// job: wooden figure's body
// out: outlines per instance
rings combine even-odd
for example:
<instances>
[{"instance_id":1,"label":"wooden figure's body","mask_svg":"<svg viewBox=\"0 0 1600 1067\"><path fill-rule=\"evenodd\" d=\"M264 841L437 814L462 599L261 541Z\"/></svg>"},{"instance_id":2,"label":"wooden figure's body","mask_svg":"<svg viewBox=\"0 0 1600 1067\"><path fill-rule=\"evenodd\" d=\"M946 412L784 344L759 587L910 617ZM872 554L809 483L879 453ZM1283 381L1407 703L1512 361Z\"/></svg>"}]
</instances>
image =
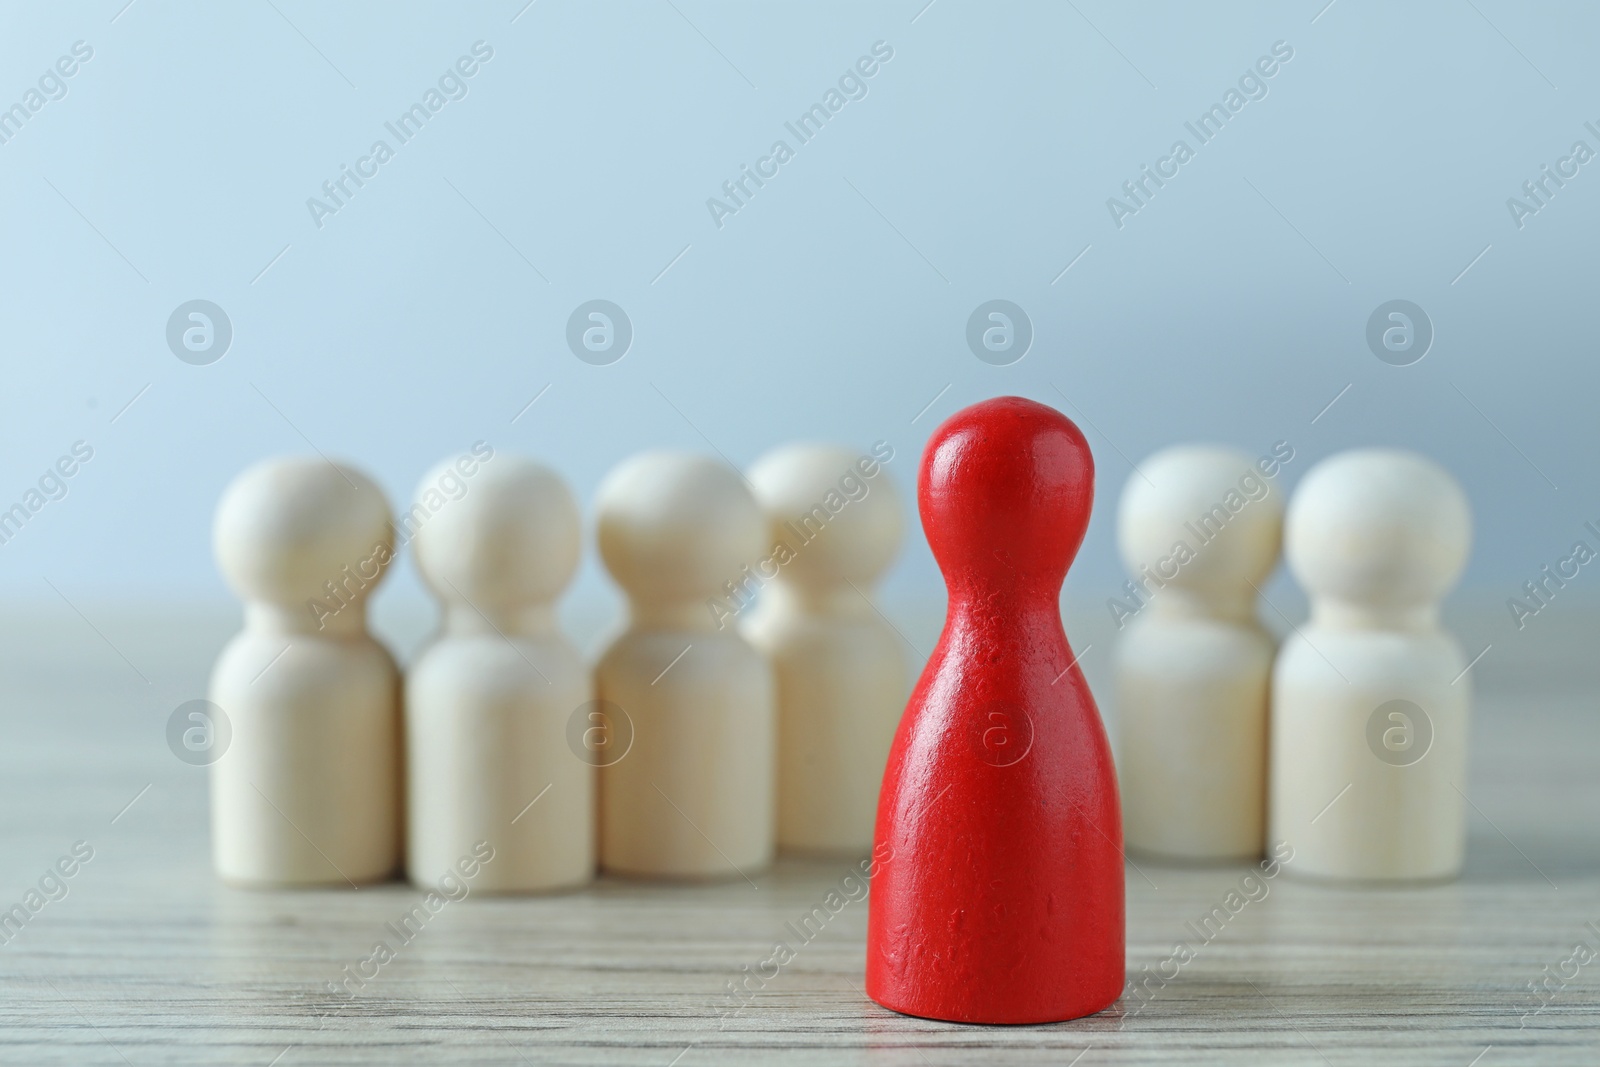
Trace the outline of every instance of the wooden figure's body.
<instances>
[{"instance_id":1,"label":"wooden figure's body","mask_svg":"<svg viewBox=\"0 0 1600 1067\"><path fill-rule=\"evenodd\" d=\"M215 551L225 578L246 603L244 630L225 647L212 672L209 697L229 719L232 743L211 768L212 839L216 871L227 882L243 885L347 885L387 879L399 865L401 836L401 758L398 672L388 652L368 634L363 603L393 557L390 511L379 489L362 473L318 459L282 459L260 462L234 479L219 504L214 529Z\"/></svg>"},{"instance_id":2,"label":"wooden figure's body","mask_svg":"<svg viewBox=\"0 0 1600 1067\"><path fill-rule=\"evenodd\" d=\"M1433 881L1458 875L1464 857L1466 772L1471 684L1460 648L1438 624L1438 602L1460 576L1470 549L1470 512L1462 491L1447 472L1425 457L1395 450L1363 449L1332 456L1309 472L1289 503L1285 541L1290 567L1311 598L1311 621L1283 644L1273 679L1270 837L1293 847L1291 873L1347 880Z\"/></svg>"},{"instance_id":3,"label":"wooden figure's body","mask_svg":"<svg viewBox=\"0 0 1600 1067\"><path fill-rule=\"evenodd\" d=\"M867 993L880 1004L911 1015L970 1023L1038 1023L1070 1019L1100 1011L1116 1000L1123 986L1125 925L1121 818L1110 748L1091 694L1064 635L1058 604L1061 584L1086 531L1093 495L1093 461L1086 441L1072 421L1051 408L1020 398L1002 396L959 411L935 431L924 454L918 485L922 523L949 590L944 631L907 705L892 748L880 798L869 911L866 968Z\"/></svg>"},{"instance_id":4,"label":"wooden figure's body","mask_svg":"<svg viewBox=\"0 0 1600 1067\"><path fill-rule=\"evenodd\" d=\"M654 451L633 457L608 474L597 495L600 550L606 566L629 596L629 628L606 650L595 671L596 693L615 732L629 736L629 747L601 768L600 856L603 869L630 876L687 879L744 877L770 863L775 846L775 717L773 680L769 664L731 627L719 631L708 602L762 553L765 524L758 506L736 471L704 457Z\"/></svg>"},{"instance_id":5,"label":"wooden figure's body","mask_svg":"<svg viewBox=\"0 0 1600 1067\"><path fill-rule=\"evenodd\" d=\"M1249 860L1261 855L1265 839L1269 689L1274 643L1256 615L1256 590L1275 567L1280 547L1283 504L1264 469L1242 451L1212 446L1179 446L1147 458L1127 481L1119 507L1118 542L1143 609L1121 630L1116 651L1120 767L1127 847L1167 858L1195 861Z\"/></svg>"},{"instance_id":6,"label":"wooden figure's body","mask_svg":"<svg viewBox=\"0 0 1600 1067\"><path fill-rule=\"evenodd\" d=\"M419 571L445 607L440 632L416 660L407 678L408 873L417 885L430 885L484 840L494 847L494 861L483 865L473 884L478 891L518 893L586 884L595 870L595 778L593 768L569 748L568 723L591 698L591 680L580 654L556 626L555 599L570 580L580 557L581 529L577 503L559 476L539 463L490 451L488 460L465 455L438 465L422 482L424 492L454 473L464 494L447 502L417 530L413 544Z\"/></svg>"},{"instance_id":7,"label":"wooden figure's body","mask_svg":"<svg viewBox=\"0 0 1600 1067\"><path fill-rule=\"evenodd\" d=\"M750 478L769 521L774 551L755 568L768 582L742 631L772 661L778 693L778 845L793 851L865 853L871 848L879 787L892 738L909 686L901 640L868 599L872 585L893 559L901 535L900 501L877 459L842 447L792 444L767 454L751 469Z\"/></svg>"}]
</instances>

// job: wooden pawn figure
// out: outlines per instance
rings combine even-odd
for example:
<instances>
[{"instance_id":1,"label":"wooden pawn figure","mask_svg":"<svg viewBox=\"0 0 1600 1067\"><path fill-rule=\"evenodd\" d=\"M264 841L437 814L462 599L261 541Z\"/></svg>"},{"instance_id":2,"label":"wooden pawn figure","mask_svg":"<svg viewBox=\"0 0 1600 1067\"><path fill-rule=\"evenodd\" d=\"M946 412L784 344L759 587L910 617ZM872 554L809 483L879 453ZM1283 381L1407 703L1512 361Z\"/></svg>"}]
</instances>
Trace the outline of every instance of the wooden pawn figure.
<instances>
[{"instance_id":1,"label":"wooden pawn figure","mask_svg":"<svg viewBox=\"0 0 1600 1067\"><path fill-rule=\"evenodd\" d=\"M748 475L768 520L773 553L756 564L753 576L727 585L731 602L742 605L761 587L760 597L743 630L774 664L778 695L778 846L795 850L866 853L872 846L877 797L889 749L909 687L901 640L868 599L870 588L894 558L902 533L901 502L880 463L894 452L881 441L872 456L829 445L792 444L767 453Z\"/></svg>"},{"instance_id":2,"label":"wooden pawn figure","mask_svg":"<svg viewBox=\"0 0 1600 1067\"><path fill-rule=\"evenodd\" d=\"M401 732L398 673L391 656L368 632L364 602L394 556L391 512L379 488L359 471L321 459L289 458L261 461L235 478L220 501L214 524L214 549L223 576L245 603L245 627L222 651L211 674L210 695L231 728L231 742L211 768L212 839L216 870L226 882L249 885L351 885L387 879L399 865L401 838Z\"/></svg>"},{"instance_id":3,"label":"wooden pawn figure","mask_svg":"<svg viewBox=\"0 0 1600 1067\"><path fill-rule=\"evenodd\" d=\"M1277 565L1284 503L1269 479L1278 469L1274 456L1255 461L1237 449L1193 444L1166 449L1145 460L1125 484L1118 512L1118 546L1133 577L1126 589L1138 611L1120 632L1115 656L1125 836L1130 848L1162 856L1195 861L1249 860L1261 854L1265 838L1269 691L1274 642L1257 617L1257 588Z\"/></svg>"},{"instance_id":4,"label":"wooden pawn figure","mask_svg":"<svg viewBox=\"0 0 1600 1067\"><path fill-rule=\"evenodd\" d=\"M960 410L936 429L924 450L917 489L922 525L948 588L945 627L907 704L890 752L879 802L867 927L865 989L873 1001L904 1014L965 1023L1014 1024L1062 1021L1098 1012L1119 998L1125 978L1124 858L1115 768L1093 697L1063 631L1059 602L1063 580L1086 532L1093 502L1094 465L1088 444L1078 428L1060 412L1022 397L997 397Z\"/></svg>"},{"instance_id":5,"label":"wooden pawn figure","mask_svg":"<svg viewBox=\"0 0 1600 1067\"><path fill-rule=\"evenodd\" d=\"M1465 785L1470 699L1467 665L1455 640L1439 626L1439 602L1459 578L1469 554L1472 522L1466 497L1449 473L1429 459L1404 451L1373 448L1335 454L1309 471L1290 501L1286 522L1287 561L1311 600L1311 621L1285 642L1274 671L1271 736L1270 837L1294 850L1285 867L1294 873L1352 880L1407 881L1448 879L1459 873L1465 850Z\"/></svg>"},{"instance_id":6,"label":"wooden pawn figure","mask_svg":"<svg viewBox=\"0 0 1600 1067\"><path fill-rule=\"evenodd\" d=\"M762 552L767 528L759 507L736 470L703 456L659 451L637 455L618 466L604 479L596 498L601 559L629 597L629 624L596 665L596 691L614 751L601 768L601 866L630 876L693 879L747 876L772 860L775 825L775 718L773 678L766 660L731 627L719 631L710 604L728 579L737 579Z\"/></svg>"},{"instance_id":7,"label":"wooden pawn figure","mask_svg":"<svg viewBox=\"0 0 1600 1067\"><path fill-rule=\"evenodd\" d=\"M409 835L407 865L412 882L429 886L486 840L495 852L472 881L475 889L492 892L540 891L585 884L595 872L594 771L583 749L569 746L569 724L591 701L591 681L580 654L558 629L555 600L572 579L580 557L581 523L575 498L556 472L527 458L490 452L488 461L467 454L438 464L420 483L418 498L441 485L462 485L460 498L446 500L417 530L412 543L420 575L443 604L442 628L409 671L406 694Z\"/></svg>"}]
</instances>

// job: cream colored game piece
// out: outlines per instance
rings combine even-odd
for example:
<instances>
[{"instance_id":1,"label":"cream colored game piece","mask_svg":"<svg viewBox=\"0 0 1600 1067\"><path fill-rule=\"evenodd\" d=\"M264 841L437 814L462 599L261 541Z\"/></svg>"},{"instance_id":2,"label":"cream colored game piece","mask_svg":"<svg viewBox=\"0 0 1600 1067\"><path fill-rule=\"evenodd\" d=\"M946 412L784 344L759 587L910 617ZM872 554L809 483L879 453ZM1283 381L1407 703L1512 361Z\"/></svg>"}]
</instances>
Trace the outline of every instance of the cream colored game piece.
<instances>
[{"instance_id":1,"label":"cream colored game piece","mask_svg":"<svg viewBox=\"0 0 1600 1067\"><path fill-rule=\"evenodd\" d=\"M443 502L419 525L412 543L418 570L444 607L440 631L407 673L406 710L409 827L407 857L408 876L418 885L432 885L483 840L495 850L472 884L477 891L518 892L580 885L592 879L595 866L594 770L568 746L568 724L591 699L591 679L578 651L558 630L555 601L571 579L579 561L582 529L576 500L560 477L542 464L483 448L442 462L423 478L417 498L440 492Z\"/></svg>"},{"instance_id":2,"label":"cream colored game piece","mask_svg":"<svg viewBox=\"0 0 1600 1067\"><path fill-rule=\"evenodd\" d=\"M706 602L764 553L765 523L759 507L736 471L707 457L651 451L626 460L608 475L597 493L598 541L604 564L629 596L629 627L610 647L596 668L596 689L619 736L631 736L631 746L601 769L601 866L626 875L673 878L744 877L771 862L775 825L775 722L773 678L768 664L731 626L719 632Z\"/></svg>"},{"instance_id":3,"label":"cream colored game piece","mask_svg":"<svg viewBox=\"0 0 1600 1067\"><path fill-rule=\"evenodd\" d=\"M210 696L231 724L231 744L211 767L212 831L215 867L226 882L261 885L359 884L389 878L399 865L401 837L401 733L398 673L388 652L367 632L364 602L393 556L391 513L381 491L368 477L348 467L312 457L259 462L238 476L221 498L214 524L214 549L224 578L246 603L244 629L222 651L211 677Z\"/></svg>"},{"instance_id":4,"label":"cream colored game piece","mask_svg":"<svg viewBox=\"0 0 1600 1067\"><path fill-rule=\"evenodd\" d=\"M1465 845L1465 798L1470 698L1467 664L1454 639L1438 625L1439 602L1460 576L1469 554L1472 521L1465 496L1449 473L1426 457L1391 449L1364 449L1338 454L1310 470L1291 500L1286 523L1286 550L1291 569L1311 597L1311 621L1285 643L1273 674L1270 837L1293 846L1292 873L1357 880L1429 880L1453 877L1461 868Z\"/></svg>"},{"instance_id":5,"label":"cream colored game piece","mask_svg":"<svg viewBox=\"0 0 1600 1067\"><path fill-rule=\"evenodd\" d=\"M1269 685L1274 643L1256 616L1257 588L1275 568L1280 548L1283 502L1266 471L1277 472L1276 460L1218 446L1192 445L1169 448L1145 460L1125 484L1118 515L1118 540L1123 559L1134 577L1129 599L1141 608L1120 633L1115 653L1124 829L1127 846L1142 852L1193 861L1248 860L1262 853L1265 832Z\"/></svg>"},{"instance_id":6,"label":"cream colored game piece","mask_svg":"<svg viewBox=\"0 0 1600 1067\"><path fill-rule=\"evenodd\" d=\"M902 641L869 600L871 587L893 560L902 535L901 503L879 460L872 455L830 445L793 444L771 451L756 462L748 475L769 522L769 552L752 567L753 577L726 586L722 604L742 614L760 588L758 604L742 616L741 631L773 661L778 697L778 845L790 850L866 853L872 846L878 795L891 742L910 688Z\"/></svg>"}]
</instances>

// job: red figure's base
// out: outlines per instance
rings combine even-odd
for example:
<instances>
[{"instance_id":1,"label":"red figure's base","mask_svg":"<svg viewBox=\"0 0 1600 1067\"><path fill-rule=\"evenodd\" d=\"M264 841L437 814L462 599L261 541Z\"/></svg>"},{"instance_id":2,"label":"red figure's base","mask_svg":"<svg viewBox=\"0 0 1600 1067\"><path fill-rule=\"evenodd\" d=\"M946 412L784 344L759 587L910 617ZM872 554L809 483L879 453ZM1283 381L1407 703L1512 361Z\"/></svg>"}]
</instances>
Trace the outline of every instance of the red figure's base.
<instances>
[{"instance_id":1,"label":"red figure's base","mask_svg":"<svg viewBox=\"0 0 1600 1067\"><path fill-rule=\"evenodd\" d=\"M950 592L945 628L898 725L880 797L867 943L866 988L873 1001L904 1014L963 1023L1016 1024L1063 1021L1099 1012L1119 998L1124 982L1125 913L1120 810L1110 749L1093 699L1063 633L1058 604L1062 582L1086 530L1093 497L1093 460L1077 426L1056 410L1024 399L1004 396L961 410L934 432L923 458L918 487L921 520Z\"/></svg>"}]
</instances>

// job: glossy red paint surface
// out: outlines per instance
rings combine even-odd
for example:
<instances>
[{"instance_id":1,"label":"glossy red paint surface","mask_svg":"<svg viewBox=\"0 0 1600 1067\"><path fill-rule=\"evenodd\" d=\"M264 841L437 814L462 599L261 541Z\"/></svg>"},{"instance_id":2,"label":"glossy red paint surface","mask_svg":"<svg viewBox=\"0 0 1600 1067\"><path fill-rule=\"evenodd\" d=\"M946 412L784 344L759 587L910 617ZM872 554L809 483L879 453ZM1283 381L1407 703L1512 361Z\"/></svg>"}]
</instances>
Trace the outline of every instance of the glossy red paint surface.
<instances>
[{"instance_id":1,"label":"glossy red paint surface","mask_svg":"<svg viewBox=\"0 0 1600 1067\"><path fill-rule=\"evenodd\" d=\"M1120 809L1110 748L1096 706L1063 632L1058 602L1062 582L1087 528L1093 497L1093 459L1082 432L1060 412L1024 398L1000 397L968 407L948 419L929 440L918 480L922 524L945 579L949 597L945 627L900 721L880 796L867 942L866 991L877 1003L905 1014L968 1023L1031 1023L1066 1020L1098 1012L1118 999L1124 982L1124 879Z\"/></svg>"}]
</instances>

